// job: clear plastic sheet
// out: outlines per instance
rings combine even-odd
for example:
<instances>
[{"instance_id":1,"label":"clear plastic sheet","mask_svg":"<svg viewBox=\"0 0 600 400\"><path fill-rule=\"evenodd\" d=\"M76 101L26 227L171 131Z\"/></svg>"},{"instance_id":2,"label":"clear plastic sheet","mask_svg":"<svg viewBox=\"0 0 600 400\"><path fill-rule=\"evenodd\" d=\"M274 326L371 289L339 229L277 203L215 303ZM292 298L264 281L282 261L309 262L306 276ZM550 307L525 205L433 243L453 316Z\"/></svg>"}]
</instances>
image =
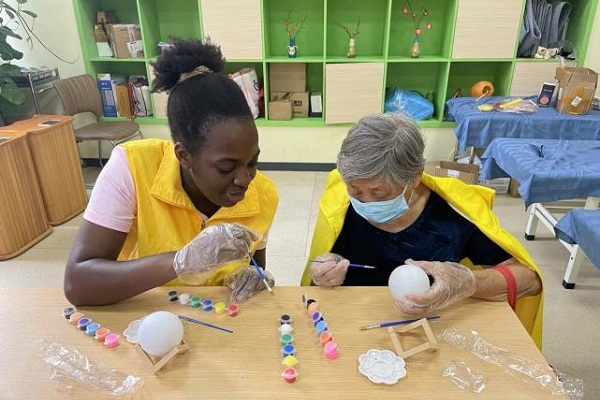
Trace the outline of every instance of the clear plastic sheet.
<instances>
[{"instance_id":1,"label":"clear plastic sheet","mask_svg":"<svg viewBox=\"0 0 600 400\"><path fill-rule=\"evenodd\" d=\"M485 388L485 379L484 375L468 366L463 362L452 361L447 363L443 372L443 376L447 378L452 382L462 389L469 390L477 394L482 392Z\"/></svg>"},{"instance_id":2,"label":"clear plastic sheet","mask_svg":"<svg viewBox=\"0 0 600 400\"><path fill-rule=\"evenodd\" d=\"M58 389L69 389L74 386L74 383L81 383L99 390L107 394L115 396L121 396L133 394L138 389L142 386L143 382L141 378L136 376L124 374L100 362L89 359L87 355L74 348L57 343L41 340L36 343L38 351L46 363L50 364L53 368L51 379L57 382Z\"/></svg>"},{"instance_id":3,"label":"clear plastic sheet","mask_svg":"<svg viewBox=\"0 0 600 400\"><path fill-rule=\"evenodd\" d=\"M540 364L530 359L511 353L488 342L484 339L475 331L471 331L467 333L462 332L454 327L448 327L438 334L438 339L460 349L470 350L475 355L485 361L502 367L508 372L521 378L523 381L537 383L541 388L554 395L567 395L572 400L578 400L583 399L583 380L576 378L572 378L555 371L547 364Z\"/></svg>"}]
</instances>

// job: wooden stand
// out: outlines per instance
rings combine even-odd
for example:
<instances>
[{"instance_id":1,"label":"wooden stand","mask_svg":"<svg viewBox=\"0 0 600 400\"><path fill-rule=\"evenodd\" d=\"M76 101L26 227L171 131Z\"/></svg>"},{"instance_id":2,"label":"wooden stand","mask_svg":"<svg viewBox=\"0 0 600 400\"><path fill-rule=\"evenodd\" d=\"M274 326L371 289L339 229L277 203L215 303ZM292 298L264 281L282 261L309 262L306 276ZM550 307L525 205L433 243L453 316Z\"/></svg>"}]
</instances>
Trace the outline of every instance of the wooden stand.
<instances>
[{"instance_id":1,"label":"wooden stand","mask_svg":"<svg viewBox=\"0 0 600 400\"><path fill-rule=\"evenodd\" d=\"M437 351L438 347L437 341L426 318L424 318L417 321L399 328L389 327L388 331L398 356L404 359L430 349ZM427 341L413 348L405 350L402 345L399 338L399 334L407 332L419 327L423 327Z\"/></svg>"},{"instance_id":2,"label":"wooden stand","mask_svg":"<svg viewBox=\"0 0 600 400\"><path fill-rule=\"evenodd\" d=\"M155 374L159 371L177 355L185 353L189 350L189 346L185 340L182 340L181 344L175 347L161 358L155 357L150 355L144 351L138 343L135 346L136 351L153 374Z\"/></svg>"}]
</instances>

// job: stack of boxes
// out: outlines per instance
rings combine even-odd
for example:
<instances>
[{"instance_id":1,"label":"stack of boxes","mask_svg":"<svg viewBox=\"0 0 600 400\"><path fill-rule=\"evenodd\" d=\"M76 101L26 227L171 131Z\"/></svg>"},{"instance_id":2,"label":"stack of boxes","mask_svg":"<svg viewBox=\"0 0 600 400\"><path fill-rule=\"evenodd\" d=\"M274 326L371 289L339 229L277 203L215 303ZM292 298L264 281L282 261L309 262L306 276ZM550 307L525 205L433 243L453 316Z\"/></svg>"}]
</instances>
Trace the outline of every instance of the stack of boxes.
<instances>
[{"instance_id":1,"label":"stack of boxes","mask_svg":"<svg viewBox=\"0 0 600 400\"><path fill-rule=\"evenodd\" d=\"M302 63L276 63L270 65L269 78L270 100L268 104L268 118L271 120L290 120L299 117L308 117L309 108L308 103L308 93L306 90L306 64Z\"/></svg>"},{"instance_id":2,"label":"stack of boxes","mask_svg":"<svg viewBox=\"0 0 600 400\"><path fill-rule=\"evenodd\" d=\"M144 54L139 24L120 24L118 19L113 11L98 11L96 21L94 28L94 34L99 57L134 58L143 58Z\"/></svg>"}]
</instances>

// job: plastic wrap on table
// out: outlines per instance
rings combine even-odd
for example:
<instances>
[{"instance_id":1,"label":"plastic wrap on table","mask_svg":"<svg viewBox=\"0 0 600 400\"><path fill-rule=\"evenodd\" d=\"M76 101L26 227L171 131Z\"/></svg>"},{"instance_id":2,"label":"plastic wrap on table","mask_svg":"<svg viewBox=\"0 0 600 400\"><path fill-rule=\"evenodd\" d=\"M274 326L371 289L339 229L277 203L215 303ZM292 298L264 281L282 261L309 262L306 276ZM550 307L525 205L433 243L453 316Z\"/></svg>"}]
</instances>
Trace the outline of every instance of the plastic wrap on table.
<instances>
[{"instance_id":1,"label":"plastic wrap on table","mask_svg":"<svg viewBox=\"0 0 600 400\"><path fill-rule=\"evenodd\" d=\"M55 342L48 342L44 340L40 340L37 344L37 348L44 361L53 367L53 371L51 379L57 382L57 389L69 389L79 383L93 388L114 396L123 396L132 394L142 386L143 382L141 378L133 375L128 375L98 361L90 359L87 354L80 352L77 348L63 345Z\"/></svg>"},{"instance_id":2,"label":"plastic wrap on table","mask_svg":"<svg viewBox=\"0 0 600 400\"><path fill-rule=\"evenodd\" d=\"M583 400L583 381L578 378L572 378L557 372L547 364L541 364L535 361L509 352L492 344L484 339L475 331L463 332L454 327L448 327L438 334L438 339L457 348L471 351L476 356L485 361L501 367L507 372L520 378L525 382L536 383L544 390L556 396L568 396L572 400Z\"/></svg>"}]
</instances>

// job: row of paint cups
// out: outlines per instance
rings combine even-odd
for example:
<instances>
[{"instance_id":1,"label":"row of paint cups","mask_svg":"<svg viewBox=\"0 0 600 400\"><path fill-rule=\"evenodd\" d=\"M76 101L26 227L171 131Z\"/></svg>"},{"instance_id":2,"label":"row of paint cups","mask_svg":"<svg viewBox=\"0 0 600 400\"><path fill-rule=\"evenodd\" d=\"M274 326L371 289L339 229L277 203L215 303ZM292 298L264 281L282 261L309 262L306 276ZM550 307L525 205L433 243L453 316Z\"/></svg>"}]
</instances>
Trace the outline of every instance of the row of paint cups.
<instances>
[{"instance_id":1,"label":"row of paint cups","mask_svg":"<svg viewBox=\"0 0 600 400\"><path fill-rule=\"evenodd\" d=\"M87 317L82 313L77 311L74 307L68 307L64 309L63 314L67 321L75 326L89 336L94 338L94 340L103 343L105 347L112 348L119 346L119 335L114 333L110 333L110 330L106 328L102 328L100 324L93 322L91 318Z\"/></svg>"},{"instance_id":2,"label":"row of paint cups","mask_svg":"<svg viewBox=\"0 0 600 400\"><path fill-rule=\"evenodd\" d=\"M338 347L330 331L317 302L313 299L309 299L306 301L307 311L309 316L313 324L319 342L323 349L326 358L330 360L336 359L338 355Z\"/></svg>"},{"instance_id":3,"label":"row of paint cups","mask_svg":"<svg viewBox=\"0 0 600 400\"><path fill-rule=\"evenodd\" d=\"M193 308L202 308L203 311L208 312L213 310L218 314L224 314L226 313L233 318L239 314L239 306L234 303L229 304L222 302L213 303L213 301L209 299L202 300L199 296L192 296L187 293L178 294L178 291L170 291L168 294L169 301L172 302L179 301L180 304L185 305L189 305Z\"/></svg>"},{"instance_id":4,"label":"row of paint cups","mask_svg":"<svg viewBox=\"0 0 600 400\"><path fill-rule=\"evenodd\" d=\"M298 361L295 355L296 352L293 344L294 340L293 333L293 328L291 324L292 320L291 316L284 314L279 319L280 325L278 329L280 334L279 341L281 345L282 364L285 368L281 375L287 383L294 383L298 375L296 368Z\"/></svg>"}]
</instances>

